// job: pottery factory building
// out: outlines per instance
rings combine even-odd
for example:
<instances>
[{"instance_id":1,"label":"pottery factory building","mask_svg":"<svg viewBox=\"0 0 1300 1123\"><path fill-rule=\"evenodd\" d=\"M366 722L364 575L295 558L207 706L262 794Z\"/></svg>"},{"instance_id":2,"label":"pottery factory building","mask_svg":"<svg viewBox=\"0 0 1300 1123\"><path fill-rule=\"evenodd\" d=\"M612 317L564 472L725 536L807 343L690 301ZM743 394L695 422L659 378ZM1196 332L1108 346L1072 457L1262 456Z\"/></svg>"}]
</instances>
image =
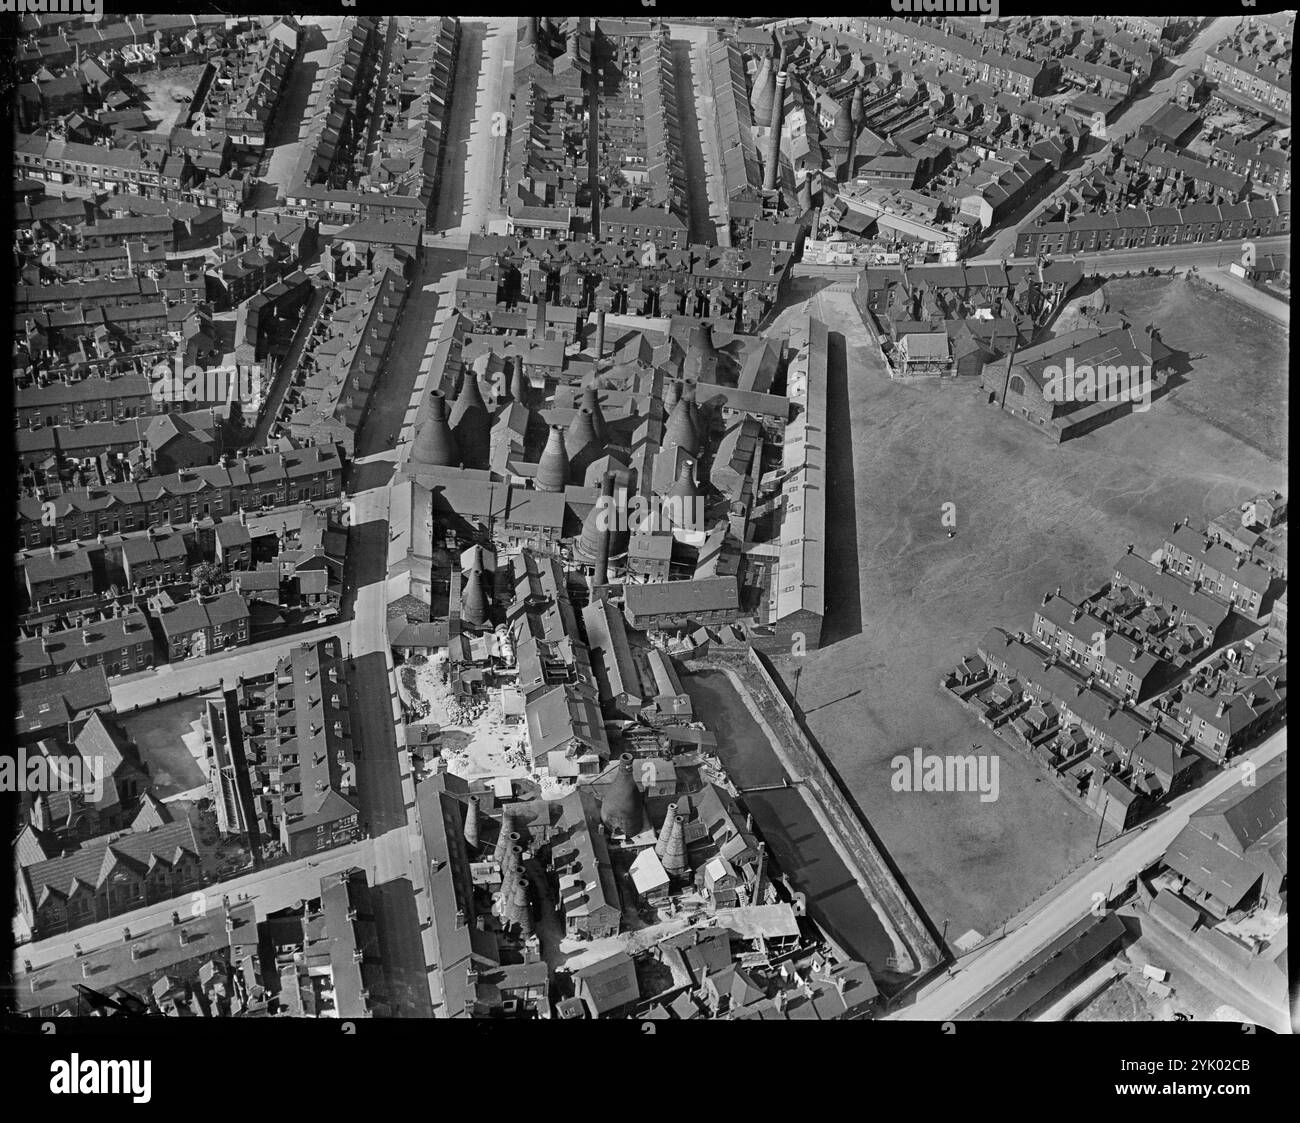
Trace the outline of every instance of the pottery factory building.
<instances>
[{"instance_id":1,"label":"pottery factory building","mask_svg":"<svg viewBox=\"0 0 1300 1123\"><path fill-rule=\"evenodd\" d=\"M595 331L584 332L585 355L563 356L554 372L531 368L517 338L469 334L459 313L449 318L435 351L430 392L417 415L416 436L393 490L389 601L406 649L433 649L455 638L459 584L444 556L475 543L509 553L522 549L564 556L571 581L610 586L634 628L671 631L729 624L746 619L751 641L785 650L795 641L815 649L824 613L824 438L826 419L826 330L815 320L796 324L787 342L713 333L698 321L673 324L669 333L607 326L599 312ZM763 446L784 444L785 470L761 480ZM767 543L752 540L757 511L780 511ZM598 515L603 503L628 516L615 519L607 545ZM768 393L784 366L789 396ZM651 515L647 525L633 526L633 511Z\"/></svg>"}]
</instances>

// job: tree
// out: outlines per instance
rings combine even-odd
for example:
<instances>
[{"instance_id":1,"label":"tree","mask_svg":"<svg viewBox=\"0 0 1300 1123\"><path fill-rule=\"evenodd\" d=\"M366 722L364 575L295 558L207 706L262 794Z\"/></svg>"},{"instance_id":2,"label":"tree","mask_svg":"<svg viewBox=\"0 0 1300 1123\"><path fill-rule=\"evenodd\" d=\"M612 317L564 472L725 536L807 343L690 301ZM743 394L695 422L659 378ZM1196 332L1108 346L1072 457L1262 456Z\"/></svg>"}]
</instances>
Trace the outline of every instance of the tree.
<instances>
[{"instance_id":1,"label":"tree","mask_svg":"<svg viewBox=\"0 0 1300 1123\"><path fill-rule=\"evenodd\" d=\"M193 570L193 583L202 591L206 592L225 585L227 575L221 567L212 562L203 562Z\"/></svg>"}]
</instances>

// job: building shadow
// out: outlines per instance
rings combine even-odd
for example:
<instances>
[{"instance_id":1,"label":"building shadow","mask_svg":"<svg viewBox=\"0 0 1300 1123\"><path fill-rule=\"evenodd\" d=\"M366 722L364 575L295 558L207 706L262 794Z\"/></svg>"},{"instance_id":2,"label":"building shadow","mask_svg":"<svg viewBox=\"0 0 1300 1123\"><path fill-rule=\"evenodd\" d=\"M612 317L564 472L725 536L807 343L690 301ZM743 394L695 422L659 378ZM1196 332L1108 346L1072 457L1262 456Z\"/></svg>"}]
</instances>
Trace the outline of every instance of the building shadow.
<instances>
[{"instance_id":1,"label":"building shadow","mask_svg":"<svg viewBox=\"0 0 1300 1123\"><path fill-rule=\"evenodd\" d=\"M861 632L860 582L856 495L849 401L847 344L842 333L830 332L827 338L827 402L825 526L825 610L820 647L826 647Z\"/></svg>"},{"instance_id":2,"label":"building shadow","mask_svg":"<svg viewBox=\"0 0 1300 1123\"><path fill-rule=\"evenodd\" d=\"M431 1018L433 1014L422 941L420 936L421 928L413 886L409 879L402 878L371 886L370 898L376 926L390 1017Z\"/></svg>"}]
</instances>

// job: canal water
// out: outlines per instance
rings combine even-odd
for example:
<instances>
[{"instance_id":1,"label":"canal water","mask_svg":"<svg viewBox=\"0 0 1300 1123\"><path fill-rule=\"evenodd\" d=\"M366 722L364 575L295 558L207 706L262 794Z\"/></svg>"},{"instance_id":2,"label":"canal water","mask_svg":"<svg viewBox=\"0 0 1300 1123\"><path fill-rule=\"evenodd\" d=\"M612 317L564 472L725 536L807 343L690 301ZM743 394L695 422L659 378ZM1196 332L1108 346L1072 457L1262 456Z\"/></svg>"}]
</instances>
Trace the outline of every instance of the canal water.
<instances>
[{"instance_id":1,"label":"canal water","mask_svg":"<svg viewBox=\"0 0 1300 1123\"><path fill-rule=\"evenodd\" d=\"M778 866L796 888L806 895L809 913L816 924L852 957L866 963L877 976L889 971L887 960L893 953L892 942L865 896L817 821L803 796L794 788L744 794L742 798ZM724 673L715 670L682 675L683 685L692 698L696 715L701 716L718 740L718 755L737 789L780 783L787 777L766 736Z\"/></svg>"}]
</instances>

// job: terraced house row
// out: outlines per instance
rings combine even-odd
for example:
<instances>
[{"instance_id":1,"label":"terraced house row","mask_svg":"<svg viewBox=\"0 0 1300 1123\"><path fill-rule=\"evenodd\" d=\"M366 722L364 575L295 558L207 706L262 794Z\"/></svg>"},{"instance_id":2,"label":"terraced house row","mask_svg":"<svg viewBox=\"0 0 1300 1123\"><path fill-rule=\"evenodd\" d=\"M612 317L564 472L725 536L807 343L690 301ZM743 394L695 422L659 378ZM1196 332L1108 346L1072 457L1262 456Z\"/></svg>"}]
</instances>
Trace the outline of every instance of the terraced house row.
<instances>
[{"instance_id":1,"label":"terraced house row","mask_svg":"<svg viewBox=\"0 0 1300 1123\"><path fill-rule=\"evenodd\" d=\"M1290 232L1290 196L1286 193L1266 198L1225 205L1199 204L1183 207L1134 208L1110 214L1086 215L1074 219L1037 225L1020 231L1016 243L1016 256L1034 256L1053 253L1099 252L1104 250L1228 240L1284 234Z\"/></svg>"},{"instance_id":2,"label":"terraced house row","mask_svg":"<svg viewBox=\"0 0 1300 1123\"><path fill-rule=\"evenodd\" d=\"M140 481L72 490L51 497L25 496L18 501L20 542L28 547L95 538L99 534L127 532L168 523L176 524L231 513L241 509L280 506L340 495L344 464L339 447L331 445L236 459Z\"/></svg>"},{"instance_id":3,"label":"terraced house row","mask_svg":"<svg viewBox=\"0 0 1300 1123\"><path fill-rule=\"evenodd\" d=\"M467 252L467 276L473 279L494 279L505 288L516 272L529 278L531 289L523 290L525 298L538 296L570 305L585 304L594 286L639 283L646 285L673 284L679 294L704 290L715 284L733 292L753 292L771 302L776 300L789 275L794 256L787 251L743 251L695 244L682 249L664 248L648 264L639 245L519 238L491 235L471 235Z\"/></svg>"},{"instance_id":4,"label":"terraced house row","mask_svg":"<svg viewBox=\"0 0 1300 1123\"><path fill-rule=\"evenodd\" d=\"M876 19L869 18L860 21L866 31L890 49L905 49L920 53L928 60L942 62L1002 89L1007 89L1025 96L1039 96L1047 94L1056 86L1061 64L1056 60L1041 60L992 51L982 44L912 20L897 18Z\"/></svg>"},{"instance_id":5,"label":"terraced house row","mask_svg":"<svg viewBox=\"0 0 1300 1123\"><path fill-rule=\"evenodd\" d=\"M294 23L282 20L271 26L263 39L250 41L249 49L235 57L217 59L207 65L189 107L189 117L204 116L207 129L225 134L235 144L255 149L263 149L279 101L283 93L298 50L300 32Z\"/></svg>"},{"instance_id":6,"label":"terraced house row","mask_svg":"<svg viewBox=\"0 0 1300 1123\"><path fill-rule=\"evenodd\" d=\"M1279 66L1264 58L1253 57L1234 49L1230 42L1225 41L1207 55L1202 68L1206 76L1218 82L1221 92L1229 92L1245 102L1248 107L1258 107L1272 112L1289 124L1291 110L1291 77L1289 66Z\"/></svg>"},{"instance_id":7,"label":"terraced house row","mask_svg":"<svg viewBox=\"0 0 1300 1123\"><path fill-rule=\"evenodd\" d=\"M121 54L142 43L182 44L195 42L204 30L215 31L225 27L228 17L222 14L151 14L128 17L117 13L103 12L99 20L73 26L66 15L53 17L56 22L41 22L36 28L28 27L28 21L43 19L34 12L35 5L24 23L24 32L33 32L32 36L19 45L16 55L19 71L27 78L45 67L55 67L70 64L78 57L93 58L115 53Z\"/></svg>"},{"instance_id":8,"label":"terraced house row","mask_svg":"<svg viewBox=\"0 0 1300 1123\"><path fill-rule=\"evenodd\" d=\"M365 121L359 111L373 81L382 51L382 32L380 17L354 16L346 19L315 79L303 123L299 163L292 178L295 185L311 185L330 182L340 157L349 152L365 128Z\"/></svg>"},{"instance_id":9,"label":"terraced house row","mask_svg":"<svg viewBox=\"0 0 1300 1123\"><path fill-rule=\"evenodd\" d=\"M184 151L171 151L174 145L156 145L145 148L111 148L26 133L14 137L14 164L24 176L38 181L113 192L122 191L154 199L182 199L200 205L213 205L237 212L248 197L249 179L199 174Z\"/></svg>"}]
</instances>

